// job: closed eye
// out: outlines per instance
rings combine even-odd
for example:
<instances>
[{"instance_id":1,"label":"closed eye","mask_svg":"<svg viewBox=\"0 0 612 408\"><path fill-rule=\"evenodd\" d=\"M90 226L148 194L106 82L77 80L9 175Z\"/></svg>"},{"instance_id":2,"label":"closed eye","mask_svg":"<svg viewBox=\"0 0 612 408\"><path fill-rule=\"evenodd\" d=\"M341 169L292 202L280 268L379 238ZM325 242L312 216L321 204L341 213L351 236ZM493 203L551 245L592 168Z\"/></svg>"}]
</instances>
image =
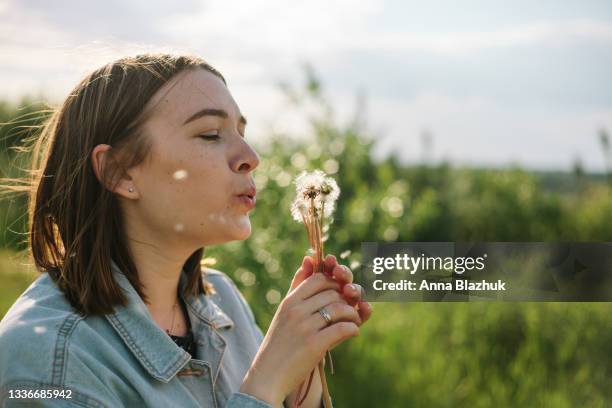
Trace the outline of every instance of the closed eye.
<instances>
[{"instance_id":1,"label":"closed eye","mask_svg":"<svg viewBox=\"0 0 612 408\"><path fill-rule=\"evenodd\" d=\"M202 135L197 136L206 140L215 140L219 139L220 136L217 134L200 134Z\"/></svg>"}]
</instances>

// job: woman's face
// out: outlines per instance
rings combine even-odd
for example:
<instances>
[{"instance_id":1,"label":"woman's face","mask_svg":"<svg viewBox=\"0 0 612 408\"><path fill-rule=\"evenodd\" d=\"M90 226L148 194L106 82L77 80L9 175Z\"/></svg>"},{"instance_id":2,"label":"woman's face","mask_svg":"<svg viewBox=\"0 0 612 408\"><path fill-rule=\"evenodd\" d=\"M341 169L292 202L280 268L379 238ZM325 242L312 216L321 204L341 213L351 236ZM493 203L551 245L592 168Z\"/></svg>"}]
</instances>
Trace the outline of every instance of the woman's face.
<instances>
[{"instance_id":1,"label":"woman's face","mask_svg":"<svg viewBox=\"0 0 612 408\"><path fill-rule=\"evenodd\" d=\"M251 173L259 163L258 156L244 138L246 121L224 83L218 77L203 69L195 69L178 75L155 94L150 103L153 108L153 114L143 126L144 134L152 139L152 149L150 159L130 171L138 199L130 202L135 205L130 212L135 215L144 230L138 234L154 234L158 238L174 243L186 243L195 248L235 240L245 239L250 235L251 227L248 213L254 206L255 184Z\"/></svg>"}]
</instances>

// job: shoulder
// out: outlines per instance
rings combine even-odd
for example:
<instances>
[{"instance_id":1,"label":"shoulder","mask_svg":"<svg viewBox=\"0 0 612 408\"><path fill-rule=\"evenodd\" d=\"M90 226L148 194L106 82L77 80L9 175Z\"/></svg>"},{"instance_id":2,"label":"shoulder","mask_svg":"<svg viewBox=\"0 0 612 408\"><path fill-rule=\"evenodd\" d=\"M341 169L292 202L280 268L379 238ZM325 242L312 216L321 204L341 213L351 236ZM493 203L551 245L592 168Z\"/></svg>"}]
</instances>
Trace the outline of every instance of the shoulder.
<instances>
[{"instance_id":1,"label":"shoulder","mask_svg":"<svg viewBox=\"0 0 612 408\"><path fill-rule=\"evenodd\" d=\"M77 314L49 276L45 273L38 277L14 303L0 323L0 406L9 389L21 388L43 389L62 388L62 371L56 369L58 361L63 361L66 357L71 336L84 318ZM84 401L88 399L82 394L73 389L73 395L77 400Z\"/></svg>"},{"instance_id":2,"label":"shoulder","mask_svg":"<svg viewBox=\"0 0 612 408\"><path fill-rule=\"evenodd\" d=\"M217 269L203 268L203 279L213 286L214 290L212 294L207 296L216 302L223 308L223 304L234 303L241 303L245 300L242 294L232 279L225 273Z\"/></svg>"},{"instance_id":3,"label":"shoulder","mask_svg":"<svg viewBox=\"0 0 612 408\"><path fill-rule=\"evenodd\" d=\"M225 273L219 270L210 268L203 268L203 278L214 286L215 294L211 296L214 299L222 301L234 300L242 303L246 303L246 300L232 278Z\"/></svg>"},{"instance_id":4,"label":"shoulder","mask_svg":"<svg viewBox=\"0 0 612 408\"><path fill-rule=\"evenodd\" d=\"M52 356L53 350L56 345L58 335L69 335L82 318L72 308L63 294L47 274L43 274L33 282L11 307L0 323L0 378L4 379L4 371L13 371L24 364L39 364L44 367ZM11 364L14 351L21 351L19 364Z\"/></svg>"},{"instance_id":5,"label":"shoulder","mask_svg":"<svg viewBox=\"0 0 612 408\"><path fill-rule=\"evenodd\" d=\"M236 286L232 279L225 273L219 270L210 268L202 268L203 279L209 282L215 286L215 289L228 290L237 290Z\"/></svg>"},{"instance_id":6,"label":"shoulder","mask_svg":"<svg viewBox=\"0 0 612 408\"><path fill-rule=\"evenodd\" d=\"M232 318L238 314L244 315L250 324L256 324L254 315L246 299L234 282L226 273L212 268L205 268L203 271L204 279L209 281L214 286L216 294L210 296L211 299L220 306L222 310L228 311L233 315Z\"/></svg>"}]
</instances>

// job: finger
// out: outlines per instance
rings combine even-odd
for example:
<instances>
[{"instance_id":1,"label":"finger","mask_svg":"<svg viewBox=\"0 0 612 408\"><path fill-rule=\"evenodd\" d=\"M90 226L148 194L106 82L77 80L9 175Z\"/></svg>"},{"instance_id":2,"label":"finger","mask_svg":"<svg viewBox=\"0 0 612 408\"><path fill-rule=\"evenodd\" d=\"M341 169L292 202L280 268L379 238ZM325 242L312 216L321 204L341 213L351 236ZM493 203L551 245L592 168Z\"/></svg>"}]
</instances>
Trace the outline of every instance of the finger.
<instances>
[{"instance_id":1,"label":"finger","mask_svg":"<svg viewBox=\"0 0 612 408\"><path fill-rule=\"evenodd\" d=\"M333 255L327 255L327 256L324 261L324 273L330 276L331 276L334 266L337 265L337 261L335 256Z\"/></svg>"},{"instance_id":2,"label":"finger","mask_svg":"<svg viewBox=\"0 0 612 408\"><path fill-rule=\"evenodd\" d=\"M289 291L290 292L298 286L303 281L309 276L313 274L313 259L309 256L304 256L301 267L297 271L292 280Z\"/></svg>"},{"instance_id":3,"label":"finger","mask_svg":"<svg viewBox=\"0 0 612 408\"><path fill-rule=\"evenodd\" d=\"M343 298L341 294L337 291L332 289L328 289L318 293L309 298L304 300L298 307L302 308L305 315L309 316L316 312L323 307L335 302L347 303Z\"/></svg>"},{"instance_id":4,"label":"finger","mask_svg":"<svg viewBox=\"0 0 612 408\"><path fill-rule=\"evenodd\" d=\"M338 281L342 284L349 284L353 282L353 274L351 270L345 265L336 264L332 270L332 276Z\"/></svg>"},{"instance_id":5,"label":"finger","mask_svg":"<svg viewBox=\"0 0 612 408\"><path fill-rule=\"evenodd\" d=\"M320 331L317 340L321 348L325 350L330 350L342 342L349 338L359 336L359 327L353 322L337 322Z\"/></svg>"},{"instance_id":6,"label":"finger","mask_svg":"<svg viewBox=\"0 0 612 408\"><path fill-rule=\"evenodd\" d=\"M358 312L360 317L362 321L362 324L369 320L371 316L373 311L372 307L370 303L365 301L361 301L358 305Z\"/></svg>"},{"instance_id":7,"label":"finger","mask_svg":"<svg viewBox=\"0 0 612 408\"><path fill-rule=\"evenodd\" d=\"M331 320L331 324L326 320L318 310L309 317L307 323L310 326L320 330L332 324L343 321L351 321L359 326L363 323L357 310L343 302L334 302L323 307L328 313Z\"/></svg>"},{"instance_id":8,"label":"finger","mask_svg":"<svg viewBox=\"0 0 612 408\"><path fill-rule=\"evenodd\" d=\"M332 289L339 292L341 288L339 283L321 273L313 273L313 274L300 283L294 291L296 297L300 302L326 289Z\"/></svg>"},{"instance_id":9,"label":"finger","mask_svg":"<svg viewBox=\"0 0 612 408\"><path fill-rule=\"evenodd\" d=\"M362 295L362 289L360 285L352 283L347 284L343 287L342 294L346 301L352 306L357 305L360 300Z\"/></svg>"}]
</instances>

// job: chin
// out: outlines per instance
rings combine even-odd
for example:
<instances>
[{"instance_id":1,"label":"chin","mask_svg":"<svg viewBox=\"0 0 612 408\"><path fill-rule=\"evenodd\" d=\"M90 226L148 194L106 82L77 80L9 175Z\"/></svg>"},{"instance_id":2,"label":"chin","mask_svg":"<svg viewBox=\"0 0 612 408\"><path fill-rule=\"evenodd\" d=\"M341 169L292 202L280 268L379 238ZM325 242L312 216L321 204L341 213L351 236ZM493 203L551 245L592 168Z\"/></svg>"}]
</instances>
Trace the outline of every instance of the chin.
<instances>
[{"instance_id":1,"label":"chin","mask_svg":"<svg viewBox=\"0 0 612 408\"><path fill-rule=\"evenodd\" d=\"M246 227L245 229L238 232L238 234L236 234L236 238L233 239L236 240L244 240L250 237L252 231L251 228L250 223L247 229Z\"/></svg>"},{"instance_id":2,"label":"chin","mask_svg":"<svg viewBox=\"0 0 612 408\"><path fill-rule=\"evenodd\" d=\"M211 240L201 241L199 246L208 247L206 246L222 245L222 244L234 241L241 241L247 239L251 234L250 228L246 231L233 231L229 234L223 237L218 237L217 239Z\"/></svg>"},{"instance_id":3,"label":"chin","mask_svg":"<svg viewBox=\"0 0 612 408\"><path fill-rule=\"evenodd\" d=\"M251 234L252 230L250 220L248 216L246 216L238 219L231 227L230 237L229 241L244 240L248 238Z\"/></svg>"}]
</instances>

